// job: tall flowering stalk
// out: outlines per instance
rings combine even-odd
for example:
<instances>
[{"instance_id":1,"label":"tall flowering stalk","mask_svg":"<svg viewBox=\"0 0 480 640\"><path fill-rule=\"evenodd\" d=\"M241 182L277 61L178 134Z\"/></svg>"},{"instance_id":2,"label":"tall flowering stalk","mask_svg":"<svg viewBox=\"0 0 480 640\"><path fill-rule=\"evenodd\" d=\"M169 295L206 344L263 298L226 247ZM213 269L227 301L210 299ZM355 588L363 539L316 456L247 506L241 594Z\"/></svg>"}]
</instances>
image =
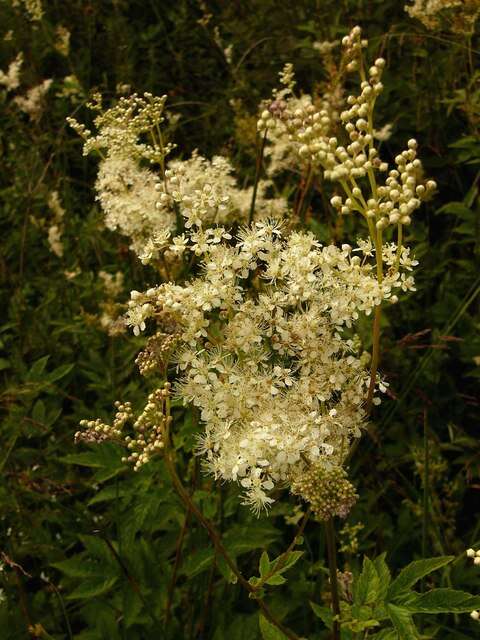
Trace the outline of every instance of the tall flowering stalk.
<instances>
[{"instance_id":1,"label":"tall flowering stalk","mask_svg":"<svg viewBox=\"0 0 480 640\"><path fill-rule=\"evenodd\" d=\"M282 158L281 167L296 165L305 178L302 193L292 213L284 200L268 197L269 182L259 179L259 164L254 187L240 190L228 159L218 156L208 160L195 153L187 160L166 160L174 148L162 130L166 120L165 99L146 95L121 99L116 106L98 115L96 136L72 119L71 123L85 139L85 153L96 150L101 154L97 191L107 225L126 235L142 261L158 263L164 281L143 292L133 291L123 321L136 334L151 333L137 361L141 372L173 380L151 394L142 414L136 418L129 403L120 404L112 426L99 421L85 421L76 439L91 442L112 439L124 444L128 452L124 459L138 469L156 454L163 455L175 486L190 512L197 516L222 554L226 553L214 529L189 498L177 474L169 443L174 424L170 413L170 393L198 409L203 429L197 434L197 453L203 457L204 469L216 479L240 484L244 501L258 516L286 491L304 500L312 517L326 524L334 614L333 633L339 639L340 623L333 518L347 516L357 498L346 467L353 444L360 437L373 404L378 404L387 384L378 376L381 306L397 303L400 292L415 291L412 269L418 264L405 244L404 228L411 224L413 214L436 187L434 181L424 181L415 139L395 159L393 169L381 157L375 141L374 108L383 87L381 80L386 61L379 58L367 69L364 53L367 44L357 26L343 40L343 53L336 77L339 83L350 72L360 73L360 93L344 98L340 83L321 98L295 94L294 66L287 64L280 77L282 85L262 107L258 127L267 159L267 170L273 175L272 159ZM323 184L333 183L329 201L339 215L358 215L365 222L366 236L350 244L322 246L314 235L298 227L305 219L307 193L320 175ZM374 314L372 355L364 351L354 329L360 316ZM262 604L263 615L289 637L297 637L277 622ZM262 584L241 580L256 595ZM231 559L226 562L241 577Z\"/></svg>"}]
</instances>

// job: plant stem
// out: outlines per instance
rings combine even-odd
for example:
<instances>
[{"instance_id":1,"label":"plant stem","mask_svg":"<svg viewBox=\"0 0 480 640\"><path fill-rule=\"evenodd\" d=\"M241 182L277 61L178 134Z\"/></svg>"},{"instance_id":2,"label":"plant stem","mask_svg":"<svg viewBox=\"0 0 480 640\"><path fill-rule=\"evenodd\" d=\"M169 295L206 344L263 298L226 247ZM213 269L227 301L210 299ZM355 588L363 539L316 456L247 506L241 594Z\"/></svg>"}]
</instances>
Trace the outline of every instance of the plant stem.
<instances>
[{"instance_id":1,"label":"plant stem","mask_svg":"<svg viewBox=\"0 0 480 640\"><path fill-rule=\"evenodd\" d=\"M265 128L265 130L258 153L257 152L256 165L255 180L253 189L252 198L249 215L249 225L254 221L255 206L259 181L263 158L267 135L268 128Z\"/></svg>"},{"instance_id":2,"label":"plant stem","mask_svg":"<svg viewBox=\"0 0 480 640\"><path fill-rule=\"evenodd\" d=\"M429 448L428 433L427 410L425 407L423 417L423 438L424 458L423 481L423 496L422 519L422 558L427 558L427 539L428 525L429 503ZM421 581L421 591L424 592L424 580Z\"/></svg>"},{"instance_id":3,"label":"plant stem","mask_svg":"<svg viewBox=\"0 0 480 640\"><path fill-rule=\"evenodd\" d=\"M370 375L370 380L366 404L366 410L368 415L371 411L372 407L374 390L375 390L376 376L378 368L380 347L380 332L381 310L381 306L379 303L375 308L373 331L373 340L372 361Z\"/></svg>"},{"instance_id":4,"label":"plant stem","mask_svg":"<svg viewBox=\"0 0 480 640\"><path fill-rule=\"evenodd\" d=\"M186 512L184 522L177 540L174 565L168 591L167 601L165 611L165 627L168 627L170 620L173 597L177 579L178 572L180 565L182 550L185 537L189 524L191 514L191 510L189 508Z\"/></svg>"},{"instance_id":5,"label":"plant stem","mask_svg":"<svg viewBox=\"0 0 480 640\"><path fill-rule=\"evenodd\" d=\"M330 579L330 583L332 599L332 611L334 616L333 625L332 640L340 640L340 609L338 588L337 573L336 548L335 545L335 531L333 517L325 522L325 528Z\"/></svg>"},{"instance_id":6,"label":"plant stem","mask_svg":"<svg viewBox=\"0 0 480 640\"><path fill-rule=\"evenodd\" d=\"M278 621L264 602L256 597L257 596L255 588L246 580L237 567L235 562L229 555L212 523L206 518L195 504L183 485L176 471L168 446L168 442L165 442L165 462L175 488L179 496L186 506L206 530L217 552L223 556L227 564L232 572L236 577L240 585L253 595L257 602L260 609L267 620L278 629L290 640L300 640L297 635ZM171 419L169 415L167 422Z\"/></svg>"},{"instance_id":7,"label":"plant stem","mask_svg":"<svg viewBox=\"0 0 480 640\"><path fill-rule=\"evenodd\" d=\"M299 218L301 223L304 224L305 220L306 209L305 204L306 197L310 189L314 174L313 169L311 164L309 164L303 188L301 194L297 209L295 213Z\"/></svg>"}]
</instances>

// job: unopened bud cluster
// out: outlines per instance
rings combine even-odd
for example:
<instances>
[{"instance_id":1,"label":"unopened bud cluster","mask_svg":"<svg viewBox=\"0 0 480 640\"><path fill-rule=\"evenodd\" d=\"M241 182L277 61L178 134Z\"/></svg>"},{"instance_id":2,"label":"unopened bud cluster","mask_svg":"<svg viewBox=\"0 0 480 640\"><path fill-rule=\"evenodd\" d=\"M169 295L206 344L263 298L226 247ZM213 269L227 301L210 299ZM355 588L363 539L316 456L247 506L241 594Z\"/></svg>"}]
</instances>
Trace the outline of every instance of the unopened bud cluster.
<instances>
[{"instance_id":1,"label":"unopened bud cluster","mask_svg":"<svg viewBox=\"0 0 480 640\"><path fill-rule=\"evenodd\" d=\"M347 198L337 195L331 198L331 204L340 213L344 215L356 211L362 212L366 217L374 220L377 229L382 229L394 224L410 225L412 213L420 207L422 199L430 196L436 188L436 184L432 179L423 184L417 184L418 179L421 175L422 167L420 160L416 157L417 144L416 140L412 139L408 141L408 148L395 157L396 169L390 170L384 186L378 186L373 196L366 201L362 191L358 186L352 188ZM357 147L353 142L346 150L341 147L337 149L336 153L341 162L328 177L335 179L343 180L364 176L375 167L386 171L388 167L385 162L378 165L375 161L378 152L373 148L369 150L368 155L373 161L368 160L366 153L356 153L364 147ZM363 127L364 121L360 121L360 127ZM353 158L349 157L349 153L354 153ZM367 143L364 139L362 143L365 147Z\"/></svg>"},{"instance_id":2,"label":"unopened bud cluster","mask_svg":"<svg viewBox=\"0 0 480 640\"><path fill-rule=\"evenodd\" d=\"M470 548L465 552L468 558L472 559L474 565L480 567L480 549L476 550ZM480 621L480 611L474 609L470 614L471 618L476 621Z\"/></svg>"},{"instance_id":3,"label":"unopened bud cluster","mask_svg":"<svg viewBox=\"0 0 480 640\"><path fill-rule=\"evenodd\" d=\"M159 331L148 339L145 349L139 353L135 361L142 376L146 376L154 372L164 372L172 354L179 342L179 334L172 333L170 334Z\"/></svg>"},{"instance_id":4,"label":"unopened bud cluster","mask_svg":"<svg viewBox=\"0 0 480 640\"><path fill-rule=\"evenodd\" d=\"M146 463L156 454L160 453L164 447L164 433L171 420L167 406L171 385L167 381L163 388L156 389L148 397L148 401L140 415L135 419L131 403L114 403L117 410L112 424L108 425L99 419L93 420L81 420L80 425L84 429L75 434L76 443L83 442L89 444L96 444L108 441L120 444L126 448L128 453L122 460L133 465L134 470L137 470ZM125 426L128 422L132 423L133 435L125 435Z\"/></svg>"},{"instance_id":5,"label":"unopened bud cluster","mask_svg":"<svg viewBox=\"0 0 480 640\"><path fill-rule=\"evenodd\" d=\"M344 36L342 40L342 46L344 47L345 55L345 62L347 70L351 72L358 70L361 62L362 54L362 50L368 46L368 40L360 38L362 34L361 27L355 26L348 35Z\"/></svg>"},{"instance_id":6,"label":"unopened bud cluster","mask_svg":"<svg viewBox=\"0 0 480 640\"><path fill-rule=\"evenodd\" d=\"M479 566L480 566L480 549L476 551L471 548L466 551L466 553L467 557L471 558L473 562L474 565Z\"/></svg>"},{"instance_id":7,"label":"unopened bud cluster","mask_svg":"<svg viewBox=\"0 0 480 640\"><path fill-rule=\"evenodd\" d=\"M312 511L318 520L325 521L337 516L345 518L355 503L358 497L355 489L348 479L346 471L341 467L336 466L329 469L319 464L312 464L292 479L291 489L292 493L299 496L311 506Z\"/></svg>"},{"instance_id":8,"label":"unopened bud cluster","mask_svg":"<svg viewBox=\"0 0 480 640\"><path fill-rule=\"evenodd\" d=\"M321 170L326 179L340 183L345 195L334 195L331 199L331 204L340 214L359 213L369 221L371 234L373 227L380 231L390 225L409 225L414 211L419 208L422 200L429 197L436 188L435 182L431 180L422 183L422 164L417 157L417 142L413 139L409 140L406 149L396 156L394 169L389 170L389 164L382 160L375 144L373 121L374 108L377 98L383 90L382 75L386 64L383 58L377 58L368 69L364 69L363 50L369 42L361 38L361 29L357 26L342 40L343 54L340 66L348 71L358 71L360 75L360 91L358 95L348 95L345 107L338 116L328 99L317 105L308 94L297 99L288 89L274 92L275 100L262 112L258 128L271 130L272 150L268 151L271 157L293 151L302 162L307 163L310 169ZM389 173L384 185L377 185L376 172ZM337 136L333 135L339 123L344 130ZM288 145L282 138L282 130L288 137ZM294 74L290 65L289 74Z\"/></svg>"}]
</instances>

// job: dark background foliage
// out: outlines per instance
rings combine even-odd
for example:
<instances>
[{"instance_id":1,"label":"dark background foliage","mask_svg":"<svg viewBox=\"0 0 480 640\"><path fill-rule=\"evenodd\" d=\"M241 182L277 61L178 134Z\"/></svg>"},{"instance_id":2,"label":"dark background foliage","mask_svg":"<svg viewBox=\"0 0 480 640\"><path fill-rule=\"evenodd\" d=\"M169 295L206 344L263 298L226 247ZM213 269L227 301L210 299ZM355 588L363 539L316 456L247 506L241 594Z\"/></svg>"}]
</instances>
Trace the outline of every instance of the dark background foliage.
<instances>
[{"instance_id":1,"label":"dark background foliage","mask_svg":"<svg viewBox=\"0 0 480 640\"><path fill-rule=\"evenodd\" d=\"M101 270L125 273L125 292L147 286L156 277L130 254L126 240L103 229L93 190L96 160L82 157L81 142L64 122L71 113L88 122L85 100L94 89L113 101L118 83L130 84L132 91L168 94L169 109L181 115L175 134L179 155L225 153L232 155L242 180L252 181L255 153L255 118L258 102L269 95L285 62L294 62L300 87L308 91L326 76L313 42L338 39L358 22L369 39L369 55L386 57L385 91L378 106L378 127L393 122L393 135L382 147L385 157L394 156L412 135L418 139L426 173L438 182L438 193L416 216L408 237L418 257L417 292L384 315L382 369L390 383L389 397L374 413L372 434L363 438L350 469L361 498L346 523L359 526L356 537L344 529L340 567L357 571L364 553L372 557L384 551L393 570L422 555L459 555L480 541L478 427L480 245L478 196L480 92L478 84L478 38L444 31L429 32L405 13L401 2L389 0L207 2L143 0L45 1L43 21L31 22L23 8L0 3L1 35L13 30L11 39L0 41L0 68L5 69L19 51L24 52L23 89L53 77L42 118L33 122L2 92L0 190L2 237L0 259L0 373L1 445L0 525L3 560L0 638L7 640L35 637L87 640L179 638L259 639L256 606L230 578L201 527L185 513L159 460L133 475L120 461L121 454L112 444L93 449L73 447L73 435L82 417L110 416L116 398L140 405L148 387L135 370L134 357L143 339L109 337L99 326L98 315L105 294L96 274ZM279 554L295 535L294 500L284 495L268 515L256 520L240 503L236 487L219 486L203 476L191 452L198 421L191 411L175 408L175 442L185 482L195 489L194 500L223 533L225 543L247 576L255 575L261 550ZM307 602L329 602L322 528L311 522L304 533L304 557L290 570L288 583L267 593L271 608L309 639L329 637ZM309 225L325 241L351 236L355 228L340 226L319 191L310 204ZM49 194L56 189L65 208L64 255L61 259L48 250ZM429 623L430 638L472 638L477 631L467 616L445 616ZM436 578L437 583L478 592L478 573L461 558ZM58 24L71 30L70 53L64 57L54 47ZM81 89L72 99L62 94L65 76L76 75ZM175 556L180 560L176 588L171 588ZM167 631L161 631L169 599L170 619ZM233 44L231 65L222 49ZM362 331L368 346L370 326L367 319ZM298 177L284 187L293 190Z\"/></svg>"}]
</instances>

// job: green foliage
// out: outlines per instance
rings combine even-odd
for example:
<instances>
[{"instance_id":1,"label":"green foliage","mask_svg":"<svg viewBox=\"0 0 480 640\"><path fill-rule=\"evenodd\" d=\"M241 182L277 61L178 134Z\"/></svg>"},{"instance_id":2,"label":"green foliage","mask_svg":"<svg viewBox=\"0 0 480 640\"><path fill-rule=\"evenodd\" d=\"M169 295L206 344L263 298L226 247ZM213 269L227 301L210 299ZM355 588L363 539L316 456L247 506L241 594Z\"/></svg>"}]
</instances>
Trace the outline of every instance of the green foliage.
<instances>
[{"instance_id":1,"label":"green foliage","mask_svg":"<svg viewBox=\"0 0 480 640\"><path fill-rule=\"evenodd\" d=\"M263 616L193 515L185 511L161 462L155 461L134 475L126 468L116 445L76 449L72 441L80 418L111 415L115 399L128 399L137 407L156 381L140 382L133 362L143 340L107 335L100 321L106 294L98 271L125 274L124 292L114 304L123 305L130 290L146 288L157 276L140 265L129 251L125 240L105 231L92 191L96 163L82 158L81 143L64 123L67 115L82 113L89 94L98 89L113 103L119 84L129 84L132 91L168 94L169 109L181 115L175 137L184 155L196 148L208 156L228 149L246 185L253 179L256 110L260 100L269 94L285 61L294 61L301 90L326 78L314 41L339 40L356 21L368 32L371 53L389 59L380 109L384 124L393 123L393 135L382 147L386 157L394 156L402 140L415 134L426 159L426 173L439 183L439 192L409 228L409 240L420 260L416 294L383 319L382 367L391 395L374 413L372 436L362 439L349 469L361 497L348 522L364 524L356 542L357 551L339 554L340 569L353 572L353 585L341 595L342 639L473 638L479 629L466 613L480 606L476 568L460 559L465 546L478 545L478 380L480 376L480 254L479 141L478 34L431 34L405 14L402 2L357 0L284 3L255 0L243 3L208 3L211 18L205 21L202 3L122 0L96 2L43 0L45 15L40 24L29 20L22 1L17 5L1 1L0 68L5 71L20 50L25 58L19 96L48 77L54 79L38 120L19 110L11 94L0 88L1 167L0 182L2 245L0 252L0 380L1 440L0 529L3 570L0 574L0 627L2 640L25 640L31 637L84 640L224 639L247 640L284 638L283 634ZM225 548L277 618L309 640L329 639L332 619L323 534L317 522L307 523L302 550L283 555L297 532L293 497L276 502L268 518L255 519L240 505L237 488L221 486L203 475L193 454L198 418L192 410L175 404L175 452L182 481L193 490L193 501L218 530ZM308 226L324 243L345 241L359 232L352 219L338 220L318 184L306 212ZM62 257L49 250L48 231L54 220L48 201L56 190L65 209ZM426 512L421 512L425 482L424 415L430 452ZM70 52L65 56L55 47L59 25L71 31ZM298 176L286 176L283 190L293 200L297 192ZM371 323L366 318L361 339L370 345ZM229 65L222 50L232 43L233 60Z\"/></svg>"}]
</instances>

